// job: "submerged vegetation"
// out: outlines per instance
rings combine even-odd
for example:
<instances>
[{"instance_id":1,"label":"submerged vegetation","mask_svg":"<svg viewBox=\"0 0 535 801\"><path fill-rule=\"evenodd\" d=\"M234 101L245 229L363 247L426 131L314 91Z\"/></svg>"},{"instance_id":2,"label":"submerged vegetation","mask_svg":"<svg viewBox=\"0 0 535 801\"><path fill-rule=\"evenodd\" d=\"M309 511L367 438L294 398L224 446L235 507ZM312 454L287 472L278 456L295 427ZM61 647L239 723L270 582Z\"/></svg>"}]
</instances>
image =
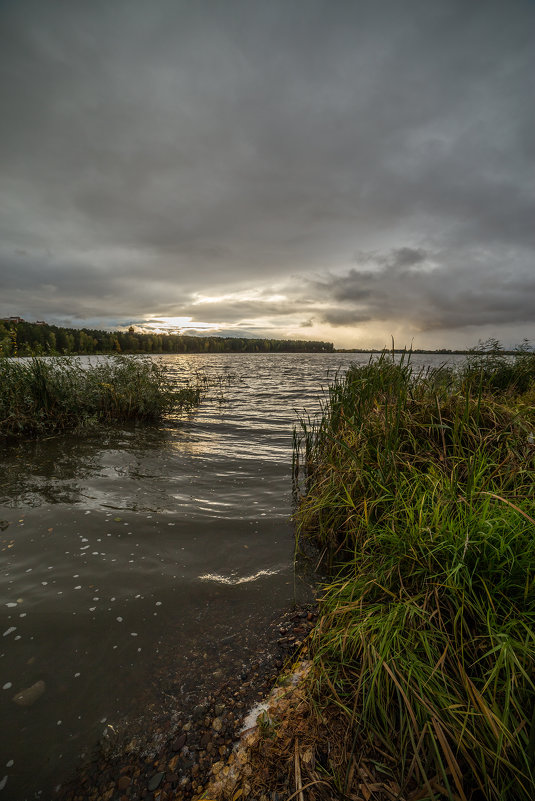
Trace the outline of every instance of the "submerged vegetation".
<instances>
[{"instance_id":1,"label":"submerged vegetation","mask_svg":"<svg viewBox=\"0 0 535 801\"><path fill-rule=\"evenodd\" d=\"M0 358L0 435L17 436L40 436L81 429L96 423L134 421L158 421L164 414L191 408L199 403L205 386L200 379L196 384L178 387L170 385L161 365L150 359L116 356L92 365L83 365L78 359L66 358L19 360Z\"/></svg>"},{"instance_id":2,"label":"submerged vegetation","mask_svg":"<svg viewBox=\"0 0 535 801\"><path fill-rule=\"evenodd\" d=\"M310 692L315 706L343 728L343 743L317 769L316 778L329 781L332 793L351 798L478 799L532 799L535 789L535 353L522 348L513 361L483 347L475 350L459 373L445 369L416 374L408 356L396 361L385 355L363 367L354 366L330 388L320 421L304 423L297 449L306 481L296 515L300 542L315 542L329 575L320 604L321 619L311 645L315 666Z\"/></svg>"}]
</instances>

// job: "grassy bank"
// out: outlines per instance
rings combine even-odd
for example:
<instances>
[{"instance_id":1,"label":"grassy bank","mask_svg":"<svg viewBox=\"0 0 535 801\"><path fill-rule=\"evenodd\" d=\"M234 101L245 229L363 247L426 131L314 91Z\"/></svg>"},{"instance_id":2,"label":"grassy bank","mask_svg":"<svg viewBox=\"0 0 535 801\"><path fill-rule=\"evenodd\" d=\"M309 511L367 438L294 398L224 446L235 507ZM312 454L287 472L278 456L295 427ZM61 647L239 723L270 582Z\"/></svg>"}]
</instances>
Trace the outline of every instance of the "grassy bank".
<instances>
[{"instance_id":1,"label":"grassy bank","mask_svg":"<svg viewBox=\"0 0 535 801\"><path fill-rule=\"evenodd\" d=\"M474 355L459 375L446 370L415 374L408 359L396 364L385 356L364 367L354 367L330 389L321 420L313 426L304 425L299 449L301 473L306 478L297 513L298 538L315 543L330 574L320 605L321 618L311 645L315 666L309 697L321 715L340 732L336 746L317 743L317 752L325 751L310 778L329 782L329 792L352 798L532 799L535 795L535 384L535 355L523 352L514 362ZM309 793L325 794L324 785L316 784Z\"/></svg>"},{"instance_id":2,"label":"grassy bank","mask_svg":"<svg viewBox=\"0 0 535 801\"><path fill-rule=\"evenodd\" d=\"M0 436L46 436L65 431L79 430L98 423L109 423L123 421L155 421L173 411L192 407L199 402L202 394L202 384L178 388L170 386L163 369L159 364L149 359L126 357L112 357L92 366L84 365L76 358L59 358L19 360L0 358Z\"/></svg>"}]
</instances>

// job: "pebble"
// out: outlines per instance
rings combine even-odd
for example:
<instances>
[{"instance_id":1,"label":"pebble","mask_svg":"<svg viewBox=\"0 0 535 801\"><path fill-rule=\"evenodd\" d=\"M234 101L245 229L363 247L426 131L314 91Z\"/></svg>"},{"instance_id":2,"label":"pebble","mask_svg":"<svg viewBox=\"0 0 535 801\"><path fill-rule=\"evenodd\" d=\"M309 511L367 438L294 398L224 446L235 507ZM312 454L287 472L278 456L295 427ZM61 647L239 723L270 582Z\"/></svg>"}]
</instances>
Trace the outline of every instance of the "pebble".
<instances>
[{"instance_id":1,"label":"pebble","mask_svg":"<svg viewBox=\"0 0 535 801\"><path fill-rule=\"evenodd\" d=\"M165 775L165 772L158 772L152 776L147 786L149 791L155 791L159 786L161 782Z\"/></svg>"},{"instance_id":2,"label":"pebble","mask_svg":"<svg viewBox=\"0 0 535 801\"><path fill-rule=\"evenodd\" d=\"M184 732L174 739L171 745L171 749L176 752L181 750L185 744L187 739L187 734Z\"/></svg>"},{"instance_id":3,"label":"pebble","mask_svg":"<svg viewBox=\"0 0 535 801\"><path fill-rule=\"evenodd\" d=\"M205 702L195 706L192 712L192 716L194 720L198 720L205 716L209 708L209 704Z\"/></svg>"},{"instance_id":4,"label":"pebble","mask_svg":"<svg viewBox=\"0 0 535 801\"><path fill-rule=\"evenodd\" d=\"M179 757L178 755L174 755L168 763L168 769L171 774L175 774L177 766L178 765Z\"/></svg>"}]
</instances>

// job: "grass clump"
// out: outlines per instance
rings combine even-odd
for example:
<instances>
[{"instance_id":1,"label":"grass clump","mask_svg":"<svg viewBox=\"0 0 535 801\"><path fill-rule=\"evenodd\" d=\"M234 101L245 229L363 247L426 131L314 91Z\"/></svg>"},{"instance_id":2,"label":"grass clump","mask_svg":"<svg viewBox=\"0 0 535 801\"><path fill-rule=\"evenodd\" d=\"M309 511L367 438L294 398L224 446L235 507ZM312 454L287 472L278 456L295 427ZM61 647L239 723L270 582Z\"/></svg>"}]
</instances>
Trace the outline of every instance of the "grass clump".
<instances>
[{"instance_id":1,"label":"grass clump","mask_svg":"<svg viewBox=\"0 0 535 801\"><path fill-rule=\"evenodd\" d=\"M516 348L513 356L509 356L505 353L501 344L498 340L492 338L479 344L471 350L461 373L464 384L473 388L480 385L488 392L496 393L519 394L526 392L535 381L535 355L527 339Z\"/></svg>"},{"instance_id":2,"label":"grass clump","mask_svg":"<svg viewBox=\"0 0 535 801\"><path fill-rule=\"evenodd\" d=\"M385 356L363 367L354 366L330 388L321 419L314 427L304 427L300 445L301 466L305 468L306 486L297 511L298 535L315 542L331 571L321 602L322 618L311 644L316 664L314 696L323 709L330 704L344 721L346 753L332 778L338 792L351 795L354 754L370 752L379 776L384 769L400 789L397 798L532 799L535 795L535 453L533 438L535 427L534 354L524 354L520 366L499 364L500 375L472 360L457 374L444 370L415 374L408 359L396 363Z\"/></svg>"},{"instance_id":3,"label":"grass clump","mask_svg":"<svg viewBox=\"0 0 535 801\"><path fill-rule=\"evenodd\" d=\"M200 402L204 386L199 382L194 386L189 385L179 388L170 384L162 366L150 359L116 356L92 365L85 365L75 358L34 358L27 360L0 358L0 436L42 436L80 429L99 423L135 421L156 421L174 410L191 408Z\"/></svg>"}]
</instances>

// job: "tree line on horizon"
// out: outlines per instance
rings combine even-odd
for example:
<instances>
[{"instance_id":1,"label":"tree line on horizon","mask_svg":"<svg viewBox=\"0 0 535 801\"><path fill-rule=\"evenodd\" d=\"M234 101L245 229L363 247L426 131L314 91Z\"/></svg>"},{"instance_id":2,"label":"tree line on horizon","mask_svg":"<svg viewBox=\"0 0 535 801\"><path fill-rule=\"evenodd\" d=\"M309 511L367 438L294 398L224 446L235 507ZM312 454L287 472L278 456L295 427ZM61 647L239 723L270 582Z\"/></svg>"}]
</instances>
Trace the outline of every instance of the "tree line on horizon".
<instances>
[{"instance_id":1,"label":"tree line on horizon","mask_svg":"<svg viewBox=\"0 0 535 801\"><path fill-rule=\"evenodd\" d=\"M109 331L97 329L75 329L40 323L0 321L0 356L72 355L85 354L143 353L152 354L178 353L261 352L334 352L334 343L318 341L254 338L145 333L136 332L132 326L126 331Z\"/></svg>"}]
</instances>

